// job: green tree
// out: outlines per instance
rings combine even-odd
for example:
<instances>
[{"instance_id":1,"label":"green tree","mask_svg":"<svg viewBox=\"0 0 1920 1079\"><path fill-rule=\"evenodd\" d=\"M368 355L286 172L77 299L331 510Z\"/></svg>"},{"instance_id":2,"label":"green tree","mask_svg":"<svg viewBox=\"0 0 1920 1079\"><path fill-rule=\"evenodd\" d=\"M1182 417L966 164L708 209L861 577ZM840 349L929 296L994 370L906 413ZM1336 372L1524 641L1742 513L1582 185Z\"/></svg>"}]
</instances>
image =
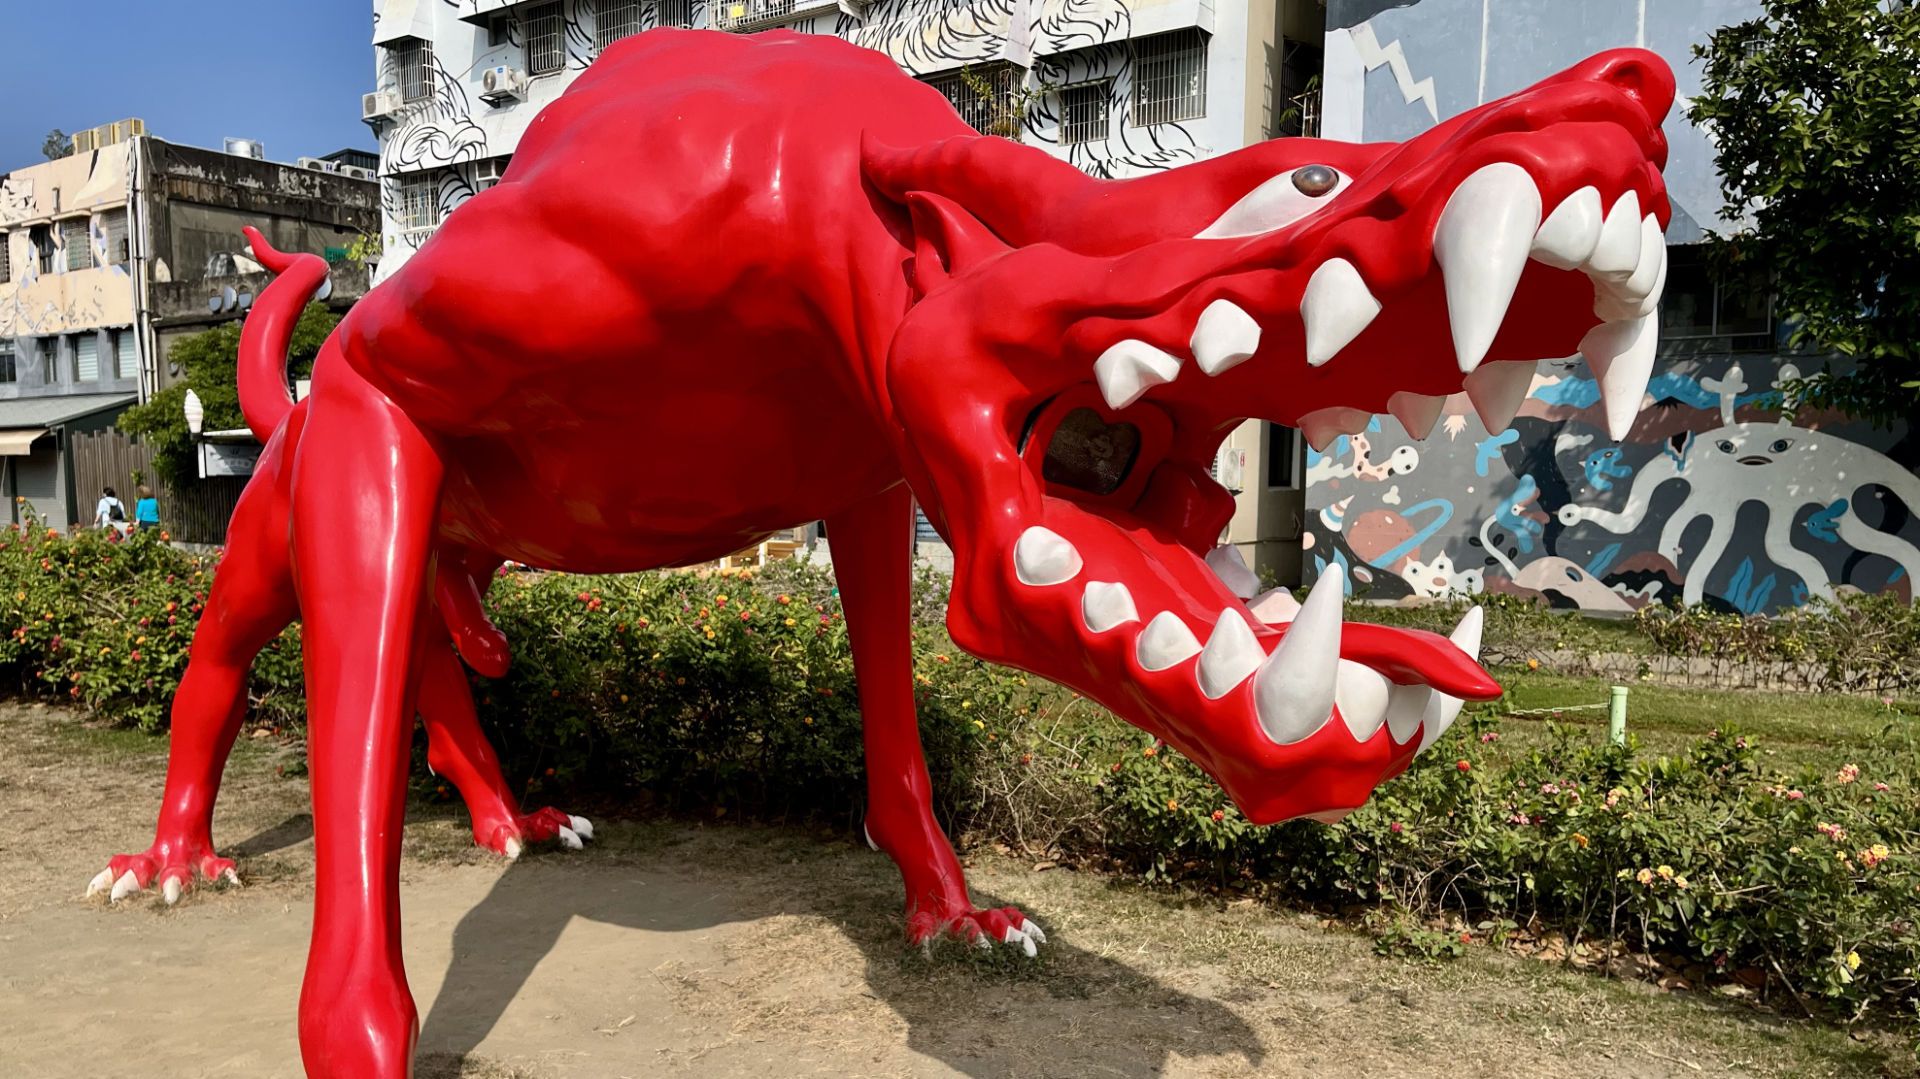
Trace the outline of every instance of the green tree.
<instances>
[{"instance_id":1,"label":"green tree","mask_svg":"<svg viewBox=\"0 0 1920 1079\"><path fill-rule=\"evenodd\" d=\"M44 157L49 160L56 160L67 156L71 153L72 143L71 136L57 128L50 131L45 138L41 149Z\"/></svg>"},{"instance_id":2,"label":"green tree","mask_svg":"<svg viewBox=\"0 0 1920 1079\"><path fill-rule=\"evenodd\" d=\"M155 448L154 468L171 484L192 483L198 478L195 453L183 410L186 394L190 389L200 398L204 411L204 430L234 429L245 425L237 394L237 360L241 323L226 323L174 343L169 354L169 363L183 373L183 379L119 416L118 428ZM296 378L310 371L314 357L339 320L323 304L310 304L299 318L290 343L290 370Z\"/></svg>"},{"instance_id":3,"label":"green tree","mask_svg":"<svg viewBox=\"0 0 1920 1079\"><path fill-rule=\"evenodd\" d=\"M1793 403L1833 407L1880 422L1910 414L1920 400L1920 7L1886 0L1764 0L1761 17L1720 29L1695 53L1704 63L1702 87L1687 116L1712 131L1730 231L1709 248L1716 266L1730 280L1760 267L1770 272L1779 304L1793 325L1793 342L1831 350L1856 362L1849 373L1815 372L1787 389Z\"/></svg>"}]
</instances>

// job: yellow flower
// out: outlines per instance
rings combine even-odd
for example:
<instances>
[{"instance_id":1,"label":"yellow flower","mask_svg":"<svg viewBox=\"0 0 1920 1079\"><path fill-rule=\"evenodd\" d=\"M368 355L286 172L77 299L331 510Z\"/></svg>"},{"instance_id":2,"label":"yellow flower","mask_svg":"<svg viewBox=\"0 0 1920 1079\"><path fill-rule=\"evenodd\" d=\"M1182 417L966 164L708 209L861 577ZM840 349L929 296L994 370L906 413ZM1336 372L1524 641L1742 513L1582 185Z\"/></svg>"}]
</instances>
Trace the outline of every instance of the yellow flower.
<instances>
[{"instance_id":1,"label":"yellow flower","mask_svg":"<svg viewBox=\"0 0 1920 1079\"><path fill-rule=\"evenodd\" d=\"M792 627L796 625L796 620L790 617L785 619L784 620L784 625L788 627Z\"/></svg>"},{"instance_id":2,"label":"yellow flower","mask_svg":"<svg viewBox=\"0 0 1920 1079\"><path fill-rule=\"evenodd\" d=\"M1674 883L1677 888L1684 890L1689 887L1687 878L1683 876L1678 876L1674 879Z\"/></svg>"},{"instance_id":3,"label":"yellow flower","mask_svg":"<svg viewBox=\"0 0 1920 1079\"><path fill-rule=\"evenodd\" d=\"M969 699L962 702L961 708L965 709L971 709L972 703Z\"/></svg>"},{"instance_id":4,"label":"yellow flower","mask_svg":"<svg viewBox=\"0 0 1920 1079\"><path fill-rule=\"evenodd\" d=\"M1655 879L1652 871L1648 869L1643 868L1635 875L1638 882L1643 885L1651 885Z\"/></svg>"},{"instance_id":5,"label":"yellow flower","mask_svg":"<svg viewBox=\"0 0 1920 1079\"><path fill-rule=\"evenodd\" d=\"M1675 872L1670 865L1662 864L1654 870L1662 879L1671 880L1675 877Z\"/></svg>"},{"instance_id":6,"label":"yellow flower","mask_svg":"<svg viewBox=\"0 0 1920 1079\"><path fill-rule=\"evenodd\" d=\"M1167 803L1167 809L1171 812L1177 810L1178 806L1177 800L1173 799L1169 799Z\"/></svg>"},{"instance_id":7,"label":"yellow flower","mask_svg":"<svg viewBox=\"0 0 1920 1079\"><path fill-rule=\"evenodd\" d=\"M973 725L978 729L984 730L984 722L977 719L973 721Z\"/></svg>"},{"instance_id":8,"label":"yellow flower","mask_svg":"<svg viewBox=\"0 0 1920 1079\"><path fill-rule=\"evenodd\" d=\"M1856 951L1850 951L1844 959L1849 970L1857 970L1860 966L1862 962Z\"/></svg>"}]
</instances>

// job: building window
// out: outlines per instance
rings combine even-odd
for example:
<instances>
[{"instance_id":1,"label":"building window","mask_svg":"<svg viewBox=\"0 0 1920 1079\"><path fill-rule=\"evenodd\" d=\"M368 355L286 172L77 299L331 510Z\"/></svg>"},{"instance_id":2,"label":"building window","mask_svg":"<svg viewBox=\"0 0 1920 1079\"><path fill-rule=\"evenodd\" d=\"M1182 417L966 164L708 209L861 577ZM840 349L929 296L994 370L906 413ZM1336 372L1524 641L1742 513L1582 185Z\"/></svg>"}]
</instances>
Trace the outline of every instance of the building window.
<instances>
[{"instance_id":1,"label":"building window","mask_svg":"<svg viewBox=\"0 0 1920 1079\"><path fill-rule=\"evenodd\" d=\"M1063 88L1060 92L1061 108L1061 144L1072 145L1103 140L1109 136L1109 102L1111 81L1101 81Z\"/></svg>"},{"instance_id":2,"label":"building window","mask_svg":"<svg viewBox=\"0 0 1920 1079\"><path fill-rule=\"evenodd\" d=\"M62 241L65 251L65 267L68 272L90 269L94 264L88 219L80 218L60 222Z\"/></svg>"},{"instance_id":3,"label":"building window","mask_svg":"<svg viewBox=\"0 0 1920 1079\"><path fill-rule=\"evenodd\" d=\"M53 273L54 265L54 247L52 229L51 225L36 225L29 228L29 242L34 250L39 274L43 276Z\"/></svg>"},{"instance_id":4,"label":"building window","mask_svg":"<svg viewBox=\"0 0 1920 1079\"><path fill-rule=\"evenodd\" d=\"M1022 121L1019 92L1025 80L1025 70L1011 63L999 62L974 65L928 77L925 81L946 96L964 121L976 131L1015 139L1019 137Z\"/></svg>"},{"instance_id":5,"label":"building window","mask_svg":"<svg viewBox=\"0 0 1920 1079\"><path fill-rule=\"evenodd\" d=\"M487 190L498 185L506 170L510 161L510 154L478 160L473 166L473 188L476 193Z\"/></svg>"},{"instance_id":6,"label":"building window","mask_svg":"<svg viewBox=\"0 0 1920 1079\"><path fill-rule=\"evenodd\" d=\"M1134 126L1145 126L1202 118L1206 111L1207 43L1205 35L1196 28L1157 35L1133 42L1133 87L1131 117Z\"/></svg>"},{"instance_id":7,"label":"building window","mask_svg":"<svg viewBox=\"0 0 1920 1079\"><path fill-rule=\"evenodd\" d=\"M429 230L439 225L438 184L435 176L427 175L406 178L399 181L400 223L404 231Z\"/></svg>"},{"instance_id":8,"label":"building window","mask_svg":"<svg viewBox=\"0 0 1920 1079\"><path fill-rule=\"evenodd\" d=\"M1772 294L1767 272L1758 268L1733 280L1716 280L1699 245L1670 246L1668 278L1661 302L1660 318L1662 339L1691 341L1729 352L1770 351L1775 345Z\"/></svg>"},{"instance_id":9,"label":"building window","mask_svg":"<svg viewBox=\"0 0 1920 1079\"><path fill-rule=\"evenodd\" d=\"M9 340L0 340L0 384L14 384L18 381L17 358L14 343Z\"/></svg>"},{"instance_id":10,"label":"building window","mask_svg":"<svg viewBox=\"0 0 1920 1079\"><path fill-rule=\"evenodd\" d=\"M394 70L396 82L404 102L413 102L423 100L430 96L432 89L432 52L430 43L421 39L405 38L396 41L387 47L388 56Z\"/></svg>"},{"instance_id":11,"label":"building window","mask_svg":"<svg viewBox=\"0 0 1920 1079\"><path fill-rule=\"evenodd\" d=\"M58 337L48 337L34 339L29 346L39 359L44 386L57 386L59 381L56 368L56 362L58 350Z\"/></svg>"},{"instance_id":12,"label":"building window","mask_svg":"<svg viewBox=\"0 0 1920 1079\"><path fill-rule=\"evenodd\" d=\"M692 28L696 26L694 11L694 0L655 0L656 25L664 27Z\"/></svg>"},{"instance_id":13,"label":"building window","mask_svg":"<svg viewBox=\"0 0 1920 1079\"><path fill-rule=\"evenodd\" d=\"M9 244L10 234L0 230L0 283L11 281L11 257Z\"/></svg>"},{"instance_id":14,"label":"building window","mask_svg":"<svg viewBox=\"0 0 1920 1079\"><path fill-rule=\"evenodd\" d=\"M565 24L560 3L552 2L529 8L524 18L525 46L529 74L533 76L545 75L560 71L565 65Z\"/></svg>"},{"instance_id":15,"label":"building window","mask_svg":"<svg viewBox=\"0 0 1920 1079\"><path fill-rule=\"evenodd\" d=\"M1299 445L1300 437L1296 429L1269 422L1267 426L1265 473L1265 485L1269 490L1296 489L1301 486Z\"/></svg>"},{"instance_id":16,"label":"building window","mask_svg":"<svg viewBox=\"0 0 1920 1079\"><path fill-rule=\"evenodd\" d=\"M97 336L91 332L74 336L74 376L76 382L90 383L98 380L99 373Z\"/></svg>"},{"instance_id":17,"label":"building window","mask_svg":"<svg viewBox=\"0 0 1920 1079\"><path fill-rule=\"evenodd\" d=\"M123 209L109 210L101 215L102 229L104 233L106 266L125 265L130 259L127 212Z\"/></svg>"},{"instance_id":18,"label":"building window","mask_svg":"<svg viewBox=\"0 0 1920 1079\"><path fill-rule=\"evenodd\" d=\"M597 49L603 51L614 42L637 33L641 31L641 3L637 0L598 0L595 9L595 40Z\"/></svg>"},{"instance_id":19,"label":"building window","mask_svg":"<svg viewBox=\"0 0 1920 1079\"><path fill-rule=\"evenodd\" d=\"M110 341L113 357L114 378L129 379L137 377L137 361L130 330L117 329L110 332Z\"/></svg>"}]
</instances>

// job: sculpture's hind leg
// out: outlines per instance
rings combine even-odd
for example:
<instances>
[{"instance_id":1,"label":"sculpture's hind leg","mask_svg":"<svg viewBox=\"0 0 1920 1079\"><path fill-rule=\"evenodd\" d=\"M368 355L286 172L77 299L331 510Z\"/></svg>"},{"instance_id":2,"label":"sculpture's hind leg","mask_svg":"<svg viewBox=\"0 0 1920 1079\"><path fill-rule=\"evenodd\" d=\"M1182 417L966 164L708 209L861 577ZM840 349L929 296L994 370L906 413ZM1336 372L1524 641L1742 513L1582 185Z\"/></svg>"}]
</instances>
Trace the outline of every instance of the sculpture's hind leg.
<instances>
[{"instance_id":1,"label":"sculpture's hind leg","mask_svg":"<svg viewBox=\"0 0 1920 1079\"><path fill-rule=\"evenodd\" d=\"M919 735L912 690L910 603L912 543L911 495L904 483L828 519L834 550L834 567L848 621L858 683L869 795L866 828L869 841L889 854L902 872L907 892L907 929L910 940L920 943L947 932L985 944L990 939L1022 946L1030 955L1045 938L1040 929L1014 908L975 910L953 848L932 813L930 783Z\"/></svg>"},{"instance_id":2,"label":"sculpture's hind leg","mask_svg":"<svg viewBox=\"0 0 1920 1079\"><path fill-rule=\"evenodd\" d=\"M328 343L316 366L310 412L293 485L293 550L303 619L316 863L316 889L310 950L300 1003L299 1038L308 1075L317 1079L401 1079L408 1074L417 1025L401 954L398 869L415 686L410 684L410 658L423 635L433 533L443 467L436 449L404 413L347 366L335 342Z\"/></svg>"}]
</instances>

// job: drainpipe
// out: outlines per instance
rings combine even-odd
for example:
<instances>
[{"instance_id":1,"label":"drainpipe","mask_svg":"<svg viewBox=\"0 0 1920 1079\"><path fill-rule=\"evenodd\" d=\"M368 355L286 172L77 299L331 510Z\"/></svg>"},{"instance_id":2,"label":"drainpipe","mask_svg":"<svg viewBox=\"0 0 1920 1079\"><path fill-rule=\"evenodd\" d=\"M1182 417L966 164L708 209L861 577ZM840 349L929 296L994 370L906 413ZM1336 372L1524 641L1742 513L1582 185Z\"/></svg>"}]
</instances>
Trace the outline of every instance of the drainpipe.
<instances>
[{"instance_id":1,"label":"drainpipe","mask_svg":"<svg viewBox=\"0 0 1920 1079\"><path fill-rule=\"evenodd\" d=\"M159 390L158 361L152 335L149 286L151 250L151 223L144 197L147 192L146 173L149 159L147 135L132 137L128 203L130 256L134 312L133 340L136 357L138 399L143 403Z\"/></svg>"}]
</instances>

